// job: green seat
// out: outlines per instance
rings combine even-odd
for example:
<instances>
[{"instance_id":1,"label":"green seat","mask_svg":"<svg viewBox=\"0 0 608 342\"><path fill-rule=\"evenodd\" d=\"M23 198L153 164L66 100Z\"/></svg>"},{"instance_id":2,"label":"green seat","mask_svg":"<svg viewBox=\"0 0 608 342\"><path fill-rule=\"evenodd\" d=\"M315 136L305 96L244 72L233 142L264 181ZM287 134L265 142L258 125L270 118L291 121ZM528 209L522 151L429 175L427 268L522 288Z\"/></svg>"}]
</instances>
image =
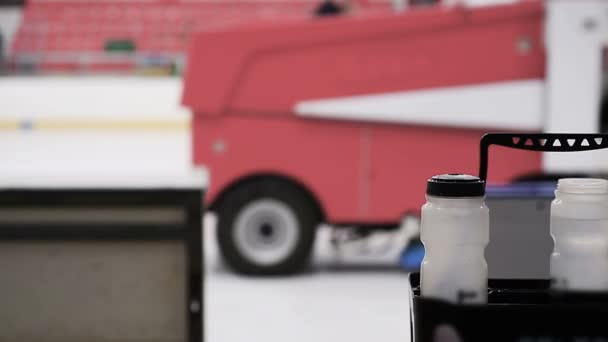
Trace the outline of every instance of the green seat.
<instances>
[{"instance_id":1,"label":"green seat","mask_svg":"<svg viewBox=\"0 0 608 342\"><path fill-rule=\"evenodd\" d=\"M136 48L135 42L130 39L112 39L105 42L104 51L107 52L135 52Z\"/></svg>"}]
</instances>

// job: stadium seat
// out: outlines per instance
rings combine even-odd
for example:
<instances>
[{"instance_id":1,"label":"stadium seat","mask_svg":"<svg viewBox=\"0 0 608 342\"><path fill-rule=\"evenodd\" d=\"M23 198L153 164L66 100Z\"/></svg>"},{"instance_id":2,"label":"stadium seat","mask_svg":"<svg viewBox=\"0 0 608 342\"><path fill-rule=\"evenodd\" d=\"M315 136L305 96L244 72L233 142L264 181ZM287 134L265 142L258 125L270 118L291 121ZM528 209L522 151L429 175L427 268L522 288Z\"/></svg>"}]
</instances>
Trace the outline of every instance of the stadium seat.
<instances>
[{"instance_id":1,"label":"stadium seat","mask_svg":"<svg viewBox=\"0 0 608 342\"><path fill-rule=\"evenodd\" d=\"M240 24L256 21L269 21L310 17L319 0L208 0L196 1L162 0L139 2L119 0L109 2L73 0L53 1L31 0L25 6L22 21L13 44L13 57L16 64L21 60L38 61L37 71L113 71L114 65L117 71L129 71L128 68L136 66L135 58L146 54L174 56L183 55L187 47L188 35L195 31L221 29ZM104 47L109 40L132 40L136 48L131 61L125 64L123 59L119 63L110 58L105 58ZM359 8L371 12L388 10L391 2L387 0L366 1L360 0ZM88 58L78 57L84 53Z\"/></svg>"}]
</instances>

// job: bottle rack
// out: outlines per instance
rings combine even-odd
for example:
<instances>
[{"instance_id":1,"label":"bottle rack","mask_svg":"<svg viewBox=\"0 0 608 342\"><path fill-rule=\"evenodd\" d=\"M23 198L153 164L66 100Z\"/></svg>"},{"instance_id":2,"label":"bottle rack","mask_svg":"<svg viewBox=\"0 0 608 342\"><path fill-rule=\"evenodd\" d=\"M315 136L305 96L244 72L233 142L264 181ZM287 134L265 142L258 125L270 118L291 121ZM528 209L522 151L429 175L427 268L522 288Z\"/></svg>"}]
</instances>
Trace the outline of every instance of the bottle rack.
<instances>
[{"instance_id":1,"label":"bottle rack","mask_svg":"<svg viewBox=\"0 0 608 342\"><path fill-rule=\"evenodd\" d=\"M420 297L420 273L412 273L409 278L411 291L410 302L411 313L410 324L412 341L423 342L448 341L452 342L489 341L540 342L608 342L608 293L588 292L555 292L550 289L551 281L547 279L488 279L488 303L481 305L466 305L454 304L438 299ZM510 148L534 151L561 152L587 151L608 148L608 134L526 134L493 133L484 135L480 142L480 162L479 177L486 180L489 160L488 154L490 145L498 145Z\"/></svg>"}]
</instances>

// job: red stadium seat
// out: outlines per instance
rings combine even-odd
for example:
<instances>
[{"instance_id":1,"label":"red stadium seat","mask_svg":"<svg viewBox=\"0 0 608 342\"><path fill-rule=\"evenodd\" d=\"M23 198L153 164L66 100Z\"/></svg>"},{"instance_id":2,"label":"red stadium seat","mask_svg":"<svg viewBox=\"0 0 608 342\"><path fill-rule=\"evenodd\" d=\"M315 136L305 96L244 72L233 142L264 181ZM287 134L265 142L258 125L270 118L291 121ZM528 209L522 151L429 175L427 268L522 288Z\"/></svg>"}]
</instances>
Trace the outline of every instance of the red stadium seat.
<instances>
[{"instance_id":1,"label":"red stadium seat","mask_svg":"<svg viewBox=\"0 0 608 342\"><path fill-rule=\"evenodd\" d=\"M117 0L105 3L100 2L69 0L57 1L42 1L30 0L25 7L22 22L13 43L13 56L34 55L40 58L39 70L64 72L82 70L81 61L64 61L60 58L62 54L73 56L78 53L97 54L104 55L104 46L107 40L116 39L132 39L135 44L137 53L147 53L177 55L186 53L188 34L194 31L219 29L254 21L272 21L310 17L314 8L320 0L208 0L196 1L162 0L134 3L129 0ZM94 66L89 70L110 71L114 68L121 72L135 67L135 63L102 63ZM383 2L361 0L359 8L368 11L387 11L391 5L389 0ZM54 58L46 58L55 54Z\"/></svg>"}]
</instances>

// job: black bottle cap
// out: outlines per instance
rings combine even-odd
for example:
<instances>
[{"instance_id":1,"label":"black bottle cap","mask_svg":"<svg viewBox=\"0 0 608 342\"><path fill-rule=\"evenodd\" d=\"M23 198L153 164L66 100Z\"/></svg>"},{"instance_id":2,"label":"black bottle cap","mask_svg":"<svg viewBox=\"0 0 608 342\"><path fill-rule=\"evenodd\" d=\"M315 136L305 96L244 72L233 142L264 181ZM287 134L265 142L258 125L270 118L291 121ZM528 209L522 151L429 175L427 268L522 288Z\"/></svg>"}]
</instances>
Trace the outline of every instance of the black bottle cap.
<instances>
[{"instance_id":1,"label":"black bottle cap","mask_svg":"<svg viewBox=\"0 0 608 342\"><path fill-rule=\"evenodd\" d=\"M476 176L461 174L443 174L434 176L427 181L427 195L441 197L479 197L485 195L485 182Z\"/></svg>"}]
</instances>

